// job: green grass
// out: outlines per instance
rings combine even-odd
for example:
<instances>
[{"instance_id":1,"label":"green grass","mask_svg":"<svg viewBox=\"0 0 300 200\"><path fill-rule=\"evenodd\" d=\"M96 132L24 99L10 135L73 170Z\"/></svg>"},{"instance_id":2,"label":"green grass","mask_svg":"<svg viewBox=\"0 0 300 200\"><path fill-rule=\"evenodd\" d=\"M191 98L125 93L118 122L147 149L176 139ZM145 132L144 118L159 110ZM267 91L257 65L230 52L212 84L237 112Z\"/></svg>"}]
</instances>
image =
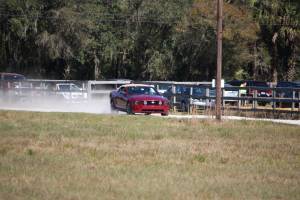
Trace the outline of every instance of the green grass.
<instances>
[{"instance_id":1,"label":"green grass","mask_svg":"<svg viewBox=\"0 0 300 200\"><path fill-rule=\"evenodd\" d=\"M69 200L84 199L224 199L300 199L300 127L266 122L242 121L227 121L220 123L208 120L179 120L146 116L123 116L53 113L45 113L0 111L0 199L65 199Z\"/></svg>"}]
</instances>

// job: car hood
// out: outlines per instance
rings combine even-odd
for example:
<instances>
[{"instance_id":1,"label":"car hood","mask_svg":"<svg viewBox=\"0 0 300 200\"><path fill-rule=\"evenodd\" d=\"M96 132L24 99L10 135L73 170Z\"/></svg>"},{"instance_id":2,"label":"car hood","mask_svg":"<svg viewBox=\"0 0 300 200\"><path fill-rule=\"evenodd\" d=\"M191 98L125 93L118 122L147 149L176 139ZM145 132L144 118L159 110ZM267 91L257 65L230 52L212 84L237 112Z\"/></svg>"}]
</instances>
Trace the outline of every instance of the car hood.
<instances>
[{"instance_id":1,"label":"car hood","mask_svg":"<svg viewBox=\"0 0 300 200\"><path fill-rule=\"evenodd\" d=\"M152 100L157 101L164 101L168 100L164 97L156 95L133 95L129 97L129 100L136 101Z\"/></svg>"}]
</instances>

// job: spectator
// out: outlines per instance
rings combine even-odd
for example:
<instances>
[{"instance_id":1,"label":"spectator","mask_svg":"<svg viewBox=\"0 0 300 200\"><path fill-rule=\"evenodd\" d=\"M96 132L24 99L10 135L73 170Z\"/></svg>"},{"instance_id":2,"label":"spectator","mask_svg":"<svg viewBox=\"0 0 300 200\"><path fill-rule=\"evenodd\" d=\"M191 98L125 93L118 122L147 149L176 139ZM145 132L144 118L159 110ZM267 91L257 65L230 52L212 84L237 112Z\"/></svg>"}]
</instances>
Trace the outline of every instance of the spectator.
<instances>
[{"instance_id":1,"label":"spectator","mask_svg":"<svg viewBox=\"0 0 300 200\"><path fill-rule=\"evenodd\" d=\"M247 95L247 89L245 87L247 86L246 82L244 82L239 86L241 87L239 91L241 97L246 97ZM246 102L247 101L243 100L241 101L243 106L244 106Z\"/></svg>"}]
</instances>

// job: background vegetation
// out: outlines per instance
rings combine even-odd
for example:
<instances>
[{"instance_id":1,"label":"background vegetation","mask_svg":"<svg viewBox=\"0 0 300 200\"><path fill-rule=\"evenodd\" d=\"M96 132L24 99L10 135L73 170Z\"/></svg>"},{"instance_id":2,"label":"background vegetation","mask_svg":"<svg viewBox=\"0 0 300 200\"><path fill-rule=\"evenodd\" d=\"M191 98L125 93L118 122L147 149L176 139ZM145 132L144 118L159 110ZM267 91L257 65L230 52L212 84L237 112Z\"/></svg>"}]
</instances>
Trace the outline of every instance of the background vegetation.
<instances>
[{"instance_id":1,"label":"background vegetation","mask_svg":"<svg viewBox=\"0 0 300 200\"><path fill-rule=\"evenodd\" d=\"M75 0L0 0L0 71L18 72L33 78L70 79L96 79L127 78L137 80L209 80L214 77L216 65L216 1L210 0L88 0L81 1ZM260 0L225 0L224 30L224 59L223 73L225 79L242 78L261 79L270 81L299 79L300 69L300 33L299 29L300 9L300 0L274 0L270 1Z\"/></svg>"},{"instance_id":2,"label":"background vegetation","mask_svg":"<svg viewBox=\"0 0 300 200\"><path fill-rule=\"evenodd\" d=\"M0 199L73 199L173 199L300 199L300 178L299 167L300 141L299 126L295 126L253 121L226 121L219 123L207 120L179 120L147 116L125 116L79 114L69 113L45 113L0 111Z\"/></svg>"}]
</instances>

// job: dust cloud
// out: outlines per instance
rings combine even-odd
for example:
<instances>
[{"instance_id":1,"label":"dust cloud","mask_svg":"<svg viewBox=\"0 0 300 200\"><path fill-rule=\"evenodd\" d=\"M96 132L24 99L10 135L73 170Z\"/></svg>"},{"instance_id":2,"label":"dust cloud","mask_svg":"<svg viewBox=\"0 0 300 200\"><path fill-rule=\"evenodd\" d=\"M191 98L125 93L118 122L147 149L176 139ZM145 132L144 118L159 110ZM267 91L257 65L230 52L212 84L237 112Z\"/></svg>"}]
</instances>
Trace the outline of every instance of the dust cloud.
<instances>
[{"instance_id":1,"label":"dust cloud","mask_svg":"<svg viewBox=\"0 0 300 200\"><path fill-rule=\"evenodd\" d=\"M25 96L25 97L6 95L0 95L0 110L16 110L25 111L48 112L74 112L85 113L104 114L108 114L112 113L111 111L110 104L109 95L103 95L103 96L91 99L92 98L80 99L81 100L75 99L68 99L53 97L51 95L35 96Z\"/></svg>"}]
</instances>

